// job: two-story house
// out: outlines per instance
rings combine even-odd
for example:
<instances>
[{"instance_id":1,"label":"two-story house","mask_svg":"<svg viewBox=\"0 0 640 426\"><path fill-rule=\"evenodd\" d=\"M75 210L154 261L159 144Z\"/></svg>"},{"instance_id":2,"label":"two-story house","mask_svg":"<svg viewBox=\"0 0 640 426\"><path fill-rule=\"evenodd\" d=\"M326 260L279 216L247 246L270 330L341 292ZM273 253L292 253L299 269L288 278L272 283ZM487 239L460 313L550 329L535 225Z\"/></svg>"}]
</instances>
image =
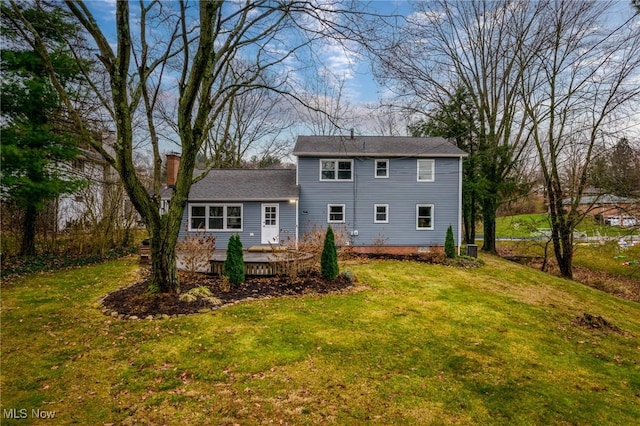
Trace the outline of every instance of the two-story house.
<instances>
[{"instance_id":1,"label":"two-story house","mask_svg":"<svg viewBox=\"0 0 640 426\"><path fill-rule=\"evenodd\" d=\"M307 232L330 226L348 236L348 242L357 252L382 251L398 253L418 252L444 246L447 227L452 226L457 246L461 235L462 161L466 154L444 138L300 136L292 152L297 158L297 170L214 170L192 187L183 219L183 234L190 232L211 232L216 238L216 247L225 249L230 235L238 233L245 247L286 241L295 243Z\"/></svg>"}]
</instances>

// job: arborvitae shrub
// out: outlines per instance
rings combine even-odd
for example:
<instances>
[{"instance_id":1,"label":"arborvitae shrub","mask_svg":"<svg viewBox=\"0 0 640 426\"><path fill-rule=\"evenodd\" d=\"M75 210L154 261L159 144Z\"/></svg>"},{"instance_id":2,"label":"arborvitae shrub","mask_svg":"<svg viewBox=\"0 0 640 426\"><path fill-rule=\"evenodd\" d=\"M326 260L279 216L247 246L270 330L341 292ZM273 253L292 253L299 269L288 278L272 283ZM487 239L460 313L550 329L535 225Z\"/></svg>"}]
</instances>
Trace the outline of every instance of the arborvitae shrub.
<instances>
[{"instance_id":1,"label":"arborvitae shrub","mask_svg":"<svg viewBox=\"0 0 640 426\"><path fill-rule=\"evenodd\" d=\"M338 261L334 235L332 228L329 226L326 233L324 243L323 250L321 256L321 273L323 277L329 280L335 280L339 273Z\"/></svg>"},{"instance_id":2,"label":"arborvitae shrub","mask_svg":"<svg viewBox=\"0 0 640 426\"><path fill-rule=\"evenodd\" d=\"M447 230L446 234L445 243L445 253L448 258L455 258L456 254L455 243L453 233L452 226L450 225Z\"/></svg>"},{"instance_id":3,"label":"arborvitae shrub","mask_svg":"<svg viewBox=\"0 0 640 426\"><path fill-rule=\"evenodd\" d=\"M238 285L244 282L245 279L244 268L243 250L239 235L235 234L230 237L227 250L227 256L224 265L224 274L229 278L229 282L233 285Z\"/></svg>"}]
</instances>

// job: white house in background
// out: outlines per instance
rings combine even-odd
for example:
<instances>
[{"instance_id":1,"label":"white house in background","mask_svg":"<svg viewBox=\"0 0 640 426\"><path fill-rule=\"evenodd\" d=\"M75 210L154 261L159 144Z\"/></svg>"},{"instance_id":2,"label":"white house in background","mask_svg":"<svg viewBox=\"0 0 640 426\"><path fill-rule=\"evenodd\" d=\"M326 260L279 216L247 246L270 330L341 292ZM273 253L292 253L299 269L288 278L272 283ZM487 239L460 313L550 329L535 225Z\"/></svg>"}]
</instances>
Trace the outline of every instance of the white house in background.
<instances>
[{"instance_id":1,"label":"white house in background","mask_svg":"<svg viewBox=\"0 0 640 426\"><path fill-rule=\"evenodd\" d=\"M97 152L87 149L81 149L81 153L68 167L67 172L87 180L89 185L75 194L60 196L55 205L55 211L57 230L62 230L75 226L84 227L97 223L108 215L113 215L120 224L131 226L131 221L137 221L137 215L134 211L133 206L119 184L119 178L117 173ZM107 152L112 152L112 147L115 141L115 132L105 131L101 134L103 145Z\"/></svg>"}]
</instances>

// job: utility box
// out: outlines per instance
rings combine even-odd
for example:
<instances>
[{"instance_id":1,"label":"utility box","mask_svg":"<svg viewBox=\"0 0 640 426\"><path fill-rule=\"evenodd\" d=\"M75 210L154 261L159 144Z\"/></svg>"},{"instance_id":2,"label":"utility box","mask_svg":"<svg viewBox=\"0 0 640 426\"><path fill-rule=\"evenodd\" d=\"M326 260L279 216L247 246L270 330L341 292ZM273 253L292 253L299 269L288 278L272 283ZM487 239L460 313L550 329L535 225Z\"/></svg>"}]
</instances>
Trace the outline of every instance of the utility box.
<instances>
[{"instance_id":1,"label":"utility box","mask_svg":"<svg viewBox=\"0 0 640 426\"><path fill-rule=\"evenodd\" d=\"M478 256L478 246L474 244L468 244L466 247L466 254L467 256L477 258Z\"/></svg>"}]
</instances>

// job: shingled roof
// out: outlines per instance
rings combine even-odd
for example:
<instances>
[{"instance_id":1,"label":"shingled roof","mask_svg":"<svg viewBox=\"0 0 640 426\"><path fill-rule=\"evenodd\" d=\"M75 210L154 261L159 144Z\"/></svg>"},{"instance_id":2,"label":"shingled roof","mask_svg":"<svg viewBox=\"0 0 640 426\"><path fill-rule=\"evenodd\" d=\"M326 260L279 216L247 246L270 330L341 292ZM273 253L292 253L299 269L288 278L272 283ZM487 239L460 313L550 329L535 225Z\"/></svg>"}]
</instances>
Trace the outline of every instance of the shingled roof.
<instances>
[{"instance_id":1,"label":"shingled roof","mask_svg":"<svg viewBox=\"0 0 640 426\"><path fill-rule=\"evenodd\" d=\"M319 156L370 157L464 157L468 155L446 139L438 137L357 136L353 138L341 136L299 136L292 153L298 157Z\"/></svg>"},{"instance_id":2,"label":"shingled roof","mask_svg":"<svg viewBox=\"0 0 640 426\"><path fill-rule=\"evenodd\" d=\"M215 169L210 171L206 177L192 185L189 196L189 201L269 201L298 199L299 190L296 184L296 171L287 169Z\"/></svg>"}]
</instances>

